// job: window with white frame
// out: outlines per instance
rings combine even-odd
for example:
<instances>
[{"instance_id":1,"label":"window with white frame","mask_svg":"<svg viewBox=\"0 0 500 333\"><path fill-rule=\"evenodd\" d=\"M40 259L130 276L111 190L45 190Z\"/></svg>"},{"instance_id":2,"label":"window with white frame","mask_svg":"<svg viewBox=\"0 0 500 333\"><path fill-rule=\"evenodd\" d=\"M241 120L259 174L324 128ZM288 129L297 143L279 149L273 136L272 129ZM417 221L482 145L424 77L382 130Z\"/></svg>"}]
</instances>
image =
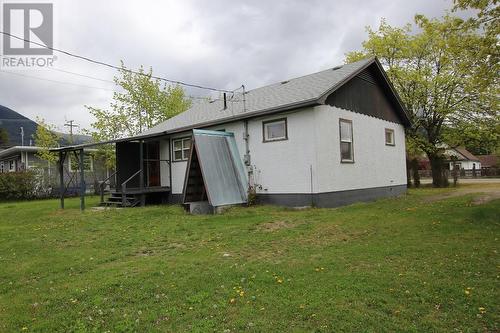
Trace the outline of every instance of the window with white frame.
<instances>
[{"instance_id":1,"label":"window with white frame","mask_svg":"<svg viewBox=\"0 0 500 333\"><path fill-rule=\"evenodd\" d=\"M385 131L385 144L389 146L394 146L395 144L394 135L394 131L395 130L386 128Z\"/></svg>"},{"instance_id":2,"label":"window with white frame","mask_svg":"<svg viewBox=\"0 0 500 333\"><path fill-rule=\"evenodd\" d=\"M284 140L288 140L287 125L287 121L288 120L285 118L275 120L267 121L263 121L263 141L268 142Z\"/></svg>"},{"instance_id":3,"label":"window with white frame","mask_svg":"<svg viewBox=\"0 0 500 333\"><path fill-rule=\"evenodd\" d=\"M173 161L183 161L188 160L190 154L191 146L191 139L189 136L188 138L184 138L176 139L173 140Z\"/></svg>"},{"instance_id":4,"label":"window with white frame","mask_svg":"<svg viewBox=\"0 0 500 333\"><path fill-rule=\"evenodd\" d=\"M352 121L344 119L339 119L340 137L340 144L341 162L351 163L354 162L353 147L353 138Z\"/></svg>"}]
</instances>

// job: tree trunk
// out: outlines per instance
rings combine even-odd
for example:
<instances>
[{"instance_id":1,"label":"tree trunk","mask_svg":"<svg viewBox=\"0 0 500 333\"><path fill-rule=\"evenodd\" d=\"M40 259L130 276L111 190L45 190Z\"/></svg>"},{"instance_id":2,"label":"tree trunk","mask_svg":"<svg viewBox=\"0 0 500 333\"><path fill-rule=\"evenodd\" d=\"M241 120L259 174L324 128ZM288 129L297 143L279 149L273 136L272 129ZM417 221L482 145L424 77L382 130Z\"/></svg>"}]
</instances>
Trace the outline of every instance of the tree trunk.
<instances>
[{"instance_id":1,"label":"tree trunk","mask_svg":"<svg viewBox=\"0 0 500 333\"><path fill-rule=\"evenodd\" d=\"M420 176L418 171L419 167L418 159L417 158L413 158L411 162L411 163L413 174L414 185L416 188L420 187Z\"/></svg>"},{"instance_id":2,"label":"tree trunk","mask_svg":"<svg viewBox=\"0 0 500 333\"><path fill-rule=\"evenodd\" d=\"M407 182L407 186L409 189L412 185L411 178L411 161L410 161L407 156L406 161L406 168Z\"/></svg>"},{"instance_id":3,"label":"tree trunk","mask_svg":"<svg viewBox=\"0 0 500 333\"><path fill-rule=\"evenodd\" d=\"M433 187L447 187L449 184L446 172L446 168L444 166L444 161L442 156L434 154L427 153L431 166L432 174L433 182L432 180Z\"/></svg>"}]
</instances>

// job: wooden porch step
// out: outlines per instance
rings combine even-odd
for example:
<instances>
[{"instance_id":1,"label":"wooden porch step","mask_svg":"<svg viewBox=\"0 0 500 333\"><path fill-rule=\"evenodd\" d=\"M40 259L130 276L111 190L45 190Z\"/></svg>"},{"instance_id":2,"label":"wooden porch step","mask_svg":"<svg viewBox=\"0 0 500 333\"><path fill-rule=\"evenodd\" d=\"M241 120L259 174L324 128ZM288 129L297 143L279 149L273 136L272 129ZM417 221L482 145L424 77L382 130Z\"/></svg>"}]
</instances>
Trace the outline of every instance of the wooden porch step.
<instances>
[{"instance_id":1,"label":"wooden porch step","mask_svg":"<svg viewBox=\"0 0 500 333\"><path fill-rule=\"evenodd\" d=\"M121 193L117 192L112 192L110 196L104 202L99 205L108 207L112 206L117 207L133 207L137 206L140 202L140 198L139 200L136 195L126 193L125 198L125 205L123 204L122 197Z\"/></svg>"}]
</instances>

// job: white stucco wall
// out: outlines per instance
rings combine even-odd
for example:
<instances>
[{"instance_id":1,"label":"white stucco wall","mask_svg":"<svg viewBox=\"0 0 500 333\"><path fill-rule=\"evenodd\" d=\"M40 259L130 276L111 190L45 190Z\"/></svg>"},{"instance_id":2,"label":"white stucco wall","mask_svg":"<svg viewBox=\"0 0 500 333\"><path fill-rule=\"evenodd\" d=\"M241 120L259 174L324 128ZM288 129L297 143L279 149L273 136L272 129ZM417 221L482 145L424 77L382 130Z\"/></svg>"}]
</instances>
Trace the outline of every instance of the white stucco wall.
<instances>
[{"instance_id":1,"label":"white stucco wall","mask_svg":"<svg viewBox=\"0 0 500 333\"><path fill-rule=\"evenodd\" d=\"M270 194L287 193L311 193L311 181L313 193L318 193L406 184L406 170L404 129L402 125L329 106L318 106L298 111L248 120L250 152L255 184L261 185L257 192ZM340 163L339 118L352 120L354 141L354 163ZM263 142L262 121L287 118L288 140L272 142ZM245 153L244 130L243 121L208 127L212 130L225 130L233 133L242 159ZM172 162L172 194L182 194L187 162ZM395 129L395 146L385 146L385 128ZM172 139L190 136L189 132L175 134ZM164 173L162 168L162 186Z\"/></svg>"},{"instance_id":2,"label":"white stucco wall","mask_svg":"<svg viewBox=\"0 0 500 333\"><path fill-rule=\"evenodd\" d=\"M170 180L168 163L164 161L169 160L170 160L170 154L169 139L167 138L162 138L159 143L160 147L160 180L161 186L170 186Z\"/></svg>"},{"instance_id":3,"label":"white stucco wall","mask_svg":"<svg viewBox=\"0 0 500 333\"><path fill-rule=\"evenodd\" d=\"M327 192L389 186L406 184L405 137L403 125L329 106L316 106L315 111L317 125L316 136L317 158L317 192ZM340 150L339 118L351 120L353 128L353 139L354 163L341 163ZM394 129L395 145L390 147L385 144L385 128Z\"/></svg>"},{"instance_id":4,"label":"white stucco wall","mask_svg":"<svg viewBox=\"0 0 500 333\"><path fill-rule=\"evenodd\" d=\"M172 172L172 184L171 188L172 194L182 194L187 164L187 161L174 161L172 156L171 168ZM190 132L184 132L171 136L171 145L173 145L173 141L177 138L181 138L186 137L191 135ZM163 174L163 169L161 171Z\"/></svg>"},{"instance_id":5,"label":"white stucco wall","mask_svg":"<svg viewBox=\"0 0 500 333\"><path fill-rule=\"evenodd\" d=\"M312 109L308 109L297 112L250 119L248 123L251 162L254 173L254 182L263 186L258 191L262 193L309 193L311 188L311 178L310 167L314 164L315 158L314 138L311 134L315 129L314 113ZM269 142L263 142L262 121L287 118L288 140ZM244 121L233 122L206 128L212 130L222 130L234 133L235 138L242 161L245 153L244 128ZM182 193L187 162L172 162L172 194L178 194ZM188 136L189 132L174 135L172 139Z\"/></svg>"},{"instance_id":6,"label":"white stucco wall","mask_svg":"<svg viewBox=\"0 0 500 333\"><path fill-rule=\"evenodd\" d=\"M473 170L475 164L476 171L481 169L481 163L479 162L463 160L459 160L459 161L455 162L460 165L460 169L469 170ZM450 170L453 170L453 163L450 162L449 165Z\"/></svg>"},{"instance_id":7,"label":"white stucco wall","mask_svg":"<svg viewBox=\"0 0 500 333\"><path fill-rule=\"evenodd\" d=\"M314 170L316 159L315 134L316 127L315 114L312 108L302 109L302 111L251 120L249 126L251 159L254 170L254 179L256 184L260 184L262 188L258 187L258 192L263 193L311 193L311 182L314 190L314 179L311 180L311 166ZM281 118L287 118L287 124L288 140L269 142L263 142L263 135L262 122Z\"/></svg>"}]
</instances>

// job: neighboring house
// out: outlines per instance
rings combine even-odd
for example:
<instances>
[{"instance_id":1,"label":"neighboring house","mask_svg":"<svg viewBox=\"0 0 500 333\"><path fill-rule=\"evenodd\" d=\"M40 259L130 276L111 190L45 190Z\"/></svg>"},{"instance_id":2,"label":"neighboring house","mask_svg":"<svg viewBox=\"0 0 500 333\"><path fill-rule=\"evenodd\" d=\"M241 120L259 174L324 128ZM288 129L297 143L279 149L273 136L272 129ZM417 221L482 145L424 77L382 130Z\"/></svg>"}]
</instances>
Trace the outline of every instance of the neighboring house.
<instances>
[{"instance_id":1,"label":"neighboring house","mask_svg":"<svg viewBox=\"0 0 500 333\"><path fill-rule=\"evenodd\" d=\"M117 184L124 184L127 193L136 195L146 201L159 200L176 203L205 200L212 204L214 196L220 197L226 185L242 180L239 173L229 168L239 169L242 164L248 185L255 190L259 202L289 206L309 206L330 207L402 194L406 191L405 127L410 126L410 121L402 104L378 60L371 58L263 87L233 96L195 105L190 109L132 138L116 140ZM193 155L193 129L211 130L221 134L200 131L197 135L205 135L202 140L194 136L196 151ZM58 149L59 152L82 149L90 144ZM234 144L236 149L227 149Z\"/></svg>"},{"instance_id":2,"label":"neighboring house","mask_svg":"<svg viewBox=\"0 0 500 333\"><path fill-rule=\"evenodd\" d=\"M445 150L445 155L449 158L447 159L449 170L453 170L455 164L461 170L481 170L481 163L479 159L463 147L459 147L451 148L451 147Z\"/></svg>"},{"instance_id":3,"label":"neighboring house","mask_svg":"<svg viewBox=\"0 0 500 333\"><path fill-rule=\"evenodd\" d=\"M490 155L476 155L476 156L479 160L481 163L481 168L484 169L488 169L499 168L500 166L500 159L498 155L492 155L494 154Z\"/></svg>"},{"instance_id":4,"label":"neighboring house","mask_svg":"<svg viewBox=\"0 0 500 333\"><path fill-rule=\"evenodd\" d=\"M40 148L35 146L33 138L38 125L37 123L6 107L0 105L0 128L7 130L9 142L3 144L0 150L0 173L24 171L25 170L36 170L43 174L44 180L51 186L57 185L58 177L57 163L50 164L46 161L39 159L36 154ZM91 190L97 181L106 178L108 172L104 166L104 161L95 161L91 154L85 155L85 180L87 184L87 188ZM54 132L60 138L58 143L61 147L71 143L82 144L91 142L92 138L88 136L76 134L71 137L69 134ZM76 164L73 156L65 162L65 173L64 178L69 187L77 187ZM92 152L91 148L88 152ZM71 163L67 162L71 159Z\"/></svg>"},{"instance_id":5,"label":"neighboring house","mask_svg":"<svg viewBox=\"0 0 500 333\"><path fill-rule=\"evenodd\" d=\"M449 170L453 170L455 164L461 170L480 170L482 166L479 158L475 156L463 147L451 147L445 144L443 146L446 166ZM419 166L419 170L430 171L431 167L429 159L424 155L418 158Z\"/></svg>"}]
</instances>

